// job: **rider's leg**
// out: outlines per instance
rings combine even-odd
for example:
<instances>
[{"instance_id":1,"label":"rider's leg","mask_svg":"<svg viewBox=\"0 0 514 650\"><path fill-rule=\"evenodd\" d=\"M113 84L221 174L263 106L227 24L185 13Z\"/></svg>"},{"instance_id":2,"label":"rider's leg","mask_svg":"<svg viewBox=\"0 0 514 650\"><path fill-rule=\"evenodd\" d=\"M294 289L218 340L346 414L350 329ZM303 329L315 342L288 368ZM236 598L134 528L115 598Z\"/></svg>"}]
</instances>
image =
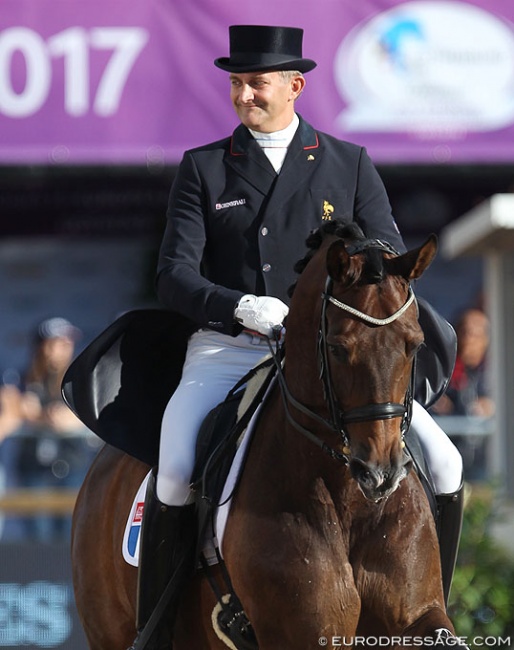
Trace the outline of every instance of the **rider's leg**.
<instances>
[{"instance_id":1,"label":"rider's leg","mask_svg":"<svg viewBox=\"0 0 514 650\"><path fill-rule=\"evenodd\" d=\"M462 524L463 506L463 469L462 458L459 452L448 437L425 409L419 403L413 402L413 409L411 427L417 433L436 488L437 514L437 529L439 541L443 579L443 586L446 603L448 597L456 561Z\"/></svg>"},{"instance_id":2,"label":"rider's leg","mask_svg":"<svg viewBox=\"0 0 514 650\"><path fill-rule=\"evenodd\" d=\"M164 412L161 433L159 463L157 483L157 494L164 503L175 506L185 505L191 497L189 485L195 459L196 441L199 429L207 413L224 399L228 392L242 376L255 366L268 351L267 342L262 338L243 333L236 338L207 330L201 330L192 336L189 343L181 381Z\"/></svg>"},{"instance_id":3,"label":"rider's leg","mask_svg":"<svg viewBox=\"0 0 514 650\"><path fill-rule=\"evenodd\" d=\"M153 472L149 480L146 494L141 534L138 579L137 610L136 628L141 633L172 576L178 588L192 572L194 564L196 514L194 505L179 507L167 506L157 498L155 487L156 478ZM172 623L175 619L178 602L175 598L167 609L165 617L157 628L146 648L150 650L170 650L172 637Z\"/></svg>"},{"instance_id":4,"label":"rider's leg","mask_svg":"<svg viewBox=\"0 0 514 650\"><path fill-rule=\"evenodd\" d=\"M160 626L157 636L153 637L148 649L155 650L168 647L180 594L184 582L194 569L196 538L195 521L189 484L195 458L196 439L201 424L207 413L219 403L238 380L256 364L268 350L265 340L244 333L235 338L209 331L202 330L192 335L189 343L181 381L165 410L162 423L158 474L155 489L148 492L143 520L138 588L138 608L137 625L140 632L145 626L171 576L179 569L169 611L166 615L166 626ZM168 563L159 561L161 557L170 559ZM145 526L148 507L149 521Z\"/></svg>"},{"instance_id":5,"label":"rider's leg","mask_svg":"<svg viewBox=\"0 0 514 650\"><path fill-rule=\"evenodd\" d=\"M445 602L448 604L448 600L457 557L459 543L462 526L462 522L464 502L464 490L462 484L457 491L452 494L436 495L437 509L437 530L440 548L441 564Z\"/></svg>"},{"instance_id":6,"label":"rider's leg","mask_svg":"<svg viewBox=\"0 0 514 650\"><path fill-rule=\"evenodd\" d=\"M419 438L423 451L434 481L437 494L452 494L459 490L462 482L463 468L462 458L458 450L447 435L424 408L415 400L413 404L411 428L415 431Z\"/></svg>"}]
</instances>

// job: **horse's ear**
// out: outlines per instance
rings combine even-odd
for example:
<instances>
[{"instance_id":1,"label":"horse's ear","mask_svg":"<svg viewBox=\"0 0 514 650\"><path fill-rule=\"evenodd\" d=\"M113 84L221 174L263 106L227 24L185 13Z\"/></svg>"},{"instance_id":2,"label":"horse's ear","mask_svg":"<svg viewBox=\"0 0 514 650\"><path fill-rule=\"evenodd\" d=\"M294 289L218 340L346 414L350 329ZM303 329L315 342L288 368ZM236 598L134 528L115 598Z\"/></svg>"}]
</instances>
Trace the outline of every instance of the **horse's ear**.
<instances>
[{"instance_id":1,"label":"horse's ear","mask_svg":"<svg viewBox=\"0 0 514 650\"><path fill-rule=\"evenodd\" d=\"M435 234L431 234L423 245L400 256L386 260L385 262L388 273L401 276L408 280L413 280L419 278L430 265L436 255L437 249L437 238Z\"/></svg>"},{"instance_id":2,"label":"horse's ear","mask_svg":"<svg viewBox=\"0 0 514 650\"><path fill-rule=\"evenodd\" d=\"M332 280L337 282L341 282L348 272L350 267L351 259L345 248L344 241L339 239L333 242L329 247L326 258L327 271Z\"/></svg>"}]
</instances>

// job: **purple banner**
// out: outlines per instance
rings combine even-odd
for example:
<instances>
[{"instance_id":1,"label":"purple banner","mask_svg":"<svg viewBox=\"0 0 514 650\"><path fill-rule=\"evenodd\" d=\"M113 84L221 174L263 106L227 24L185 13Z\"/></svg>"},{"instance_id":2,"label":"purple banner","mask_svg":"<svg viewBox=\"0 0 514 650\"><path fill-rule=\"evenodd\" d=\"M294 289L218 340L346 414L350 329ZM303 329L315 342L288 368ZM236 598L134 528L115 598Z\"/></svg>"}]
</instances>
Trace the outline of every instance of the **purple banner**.
<instances>
[{"instance_id":1,"label":"purple banner","mask_svg":"<svg viewBox=\"0 0 514 650\"><path fill-rule=\"evenodd\" d=\"M228 55L228 26L236 23L293 25L305 28L304 55L317 61L319 66L307 75L307 88L297 104L297 110L318 129L366 146L376 163L514 163L514 3L498 0L455 1L331 0L263 0L259 2L224 0L101 0L3 0L0 15L0 164L158 164L179 162L184 150L227 136L238 123L229 100L228 75L212 65L215 57Z\"/></svg>"}]
</instances>

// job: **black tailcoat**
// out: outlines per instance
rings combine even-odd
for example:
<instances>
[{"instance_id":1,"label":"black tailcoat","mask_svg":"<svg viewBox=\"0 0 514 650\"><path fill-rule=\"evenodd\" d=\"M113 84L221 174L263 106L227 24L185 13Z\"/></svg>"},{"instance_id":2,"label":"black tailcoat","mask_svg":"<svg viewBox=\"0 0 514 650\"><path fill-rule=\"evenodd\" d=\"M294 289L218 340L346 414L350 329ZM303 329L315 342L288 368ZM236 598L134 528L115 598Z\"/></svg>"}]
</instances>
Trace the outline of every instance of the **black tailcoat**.
<instances>
[{"instance_id":1,"label":"black tailcoat","mask_svg":"<svg viewBox=\"0 0 514 650\"><path fill-rule=\"evenodd\" d=\"M246 127L241 124L229 138L185 153L170 195L167 225L160 253L157 284L159 297L164 306L187 317L199 327L209 327L230 334L239 333L233 322L234 307L243 294L270 295L288 303L287 289L295 280L294 265L305 253L305 238L326 219L338 219L357 222L368 237L384 239L402 253L405 248L393 218L384 186L365 149L316 131L300 117L299 127L290 145L280 173L276 174L266 156Z\"/></svg>"}]
</instances>

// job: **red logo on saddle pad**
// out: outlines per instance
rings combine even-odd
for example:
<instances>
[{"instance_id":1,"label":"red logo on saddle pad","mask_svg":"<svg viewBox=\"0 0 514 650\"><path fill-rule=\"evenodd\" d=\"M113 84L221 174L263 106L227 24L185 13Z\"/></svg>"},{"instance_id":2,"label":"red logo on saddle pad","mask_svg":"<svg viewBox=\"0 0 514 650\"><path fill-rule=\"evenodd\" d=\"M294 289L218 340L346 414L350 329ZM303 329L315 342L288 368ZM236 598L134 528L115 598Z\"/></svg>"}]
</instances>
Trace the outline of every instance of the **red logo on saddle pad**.
<instances>
[{"instance_id":1,"label":"red logo on saddle pad","mask_svg":"<svg viewBox=\"0 0 514 650\"><path fill-rule=\"evenodd\" d=\"M133 519L133 523L139 523L142 521L143 515L144 506L144 502L138 502L136 506Z\"/></svg>"}]
</instances>

